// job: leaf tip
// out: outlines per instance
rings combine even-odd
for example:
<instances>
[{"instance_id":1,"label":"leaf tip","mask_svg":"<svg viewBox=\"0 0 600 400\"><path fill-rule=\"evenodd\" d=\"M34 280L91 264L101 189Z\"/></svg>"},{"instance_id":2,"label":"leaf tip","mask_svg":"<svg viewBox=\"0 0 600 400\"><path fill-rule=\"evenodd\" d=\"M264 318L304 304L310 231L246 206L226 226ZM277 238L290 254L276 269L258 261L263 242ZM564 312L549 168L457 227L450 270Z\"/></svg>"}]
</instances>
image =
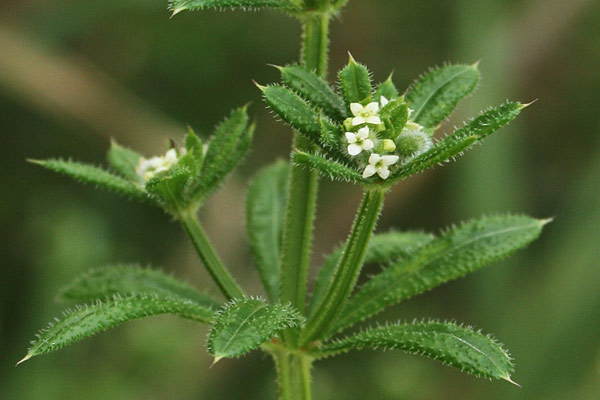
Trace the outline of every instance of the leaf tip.
<instances>
[{"instance_id":1,"label":"leaf tip","mask_svg":"<svg viewBox=\"0 0 600 400\"><path fill-rule=\"evenodd\" d=\"M539 100L538 99L534 99L534 100L528 103L523 104L522 102L521 105L521 109L522 109L526 108L535 103Z\"/></svg>"},{"instance_id":2,"label":"leaf tip","mask_svg":"<svg viewBox=\"0 0 600 400\"><path fill-rule=\"evenodd\" d=\"M503 377L502 378L502 379L518 387L518 388L522 388L522 386L516 382L512 380L510 376L508 375Z\"/></svg>"},{"instance_id":3,"label":"leaf tip","mask_svg":"<svg viewBox=\"0 0 600 400\"><path fill-rule=\"evenodd\" d=\"M269 64L271 63L267 64L267 66L269 66L275 68L281 72L284 70L284 67L273 64Z\"/></svg>"},{"instance_id":4,"label":"leaf tip","mask_svg":"<svg viewBox=\"0 0 600 400\"><path fill-rule=\"evenodd\" d=\"M29 353L26 356L15 364L15 367L24 362L30 359L33 355Z\"/></svg>"},{"instance_id":5,"label":"leaf tip","mask_svg":"<svg viewBox=\"0 0 600 400\"><path fill-rule=\"evenodd\" d=\"M548 217L550 218L540 219L539 220L539 221L542 227L554 221L554 217Z\"/></svg>"},{"instance_id":6,"label":"leaf tip","mask_svg":"<svg viewBox=\"0 0 600 400\"><path fill-rule=\"evenodd\" d=\"M255 86L260 90L263 92L265 91L266 87L266 86L261 85L256 81L253 79L252 81Z\"/></svg>"},{"instance_id":7,"label":"leaf tip","mask_svg":"<svg viewBox=\"0 0 600 400\"><path fill-rule=\"evenodd\" d=\"M348 51L349 63L350 64L356 64L356 61L350 52L351 51Z\"/></svg>"},{"instance_id":8,"label":"leaf tip","mask_svg":"<svg viewBox=\"0 0 600 400\"><path fill-rule=\"evenodd\" d=\"M474 69L478 69L479 63L480 65L481 60L478 60L472 64L471 65L472 68Z\"/></svg>"},{"instance_id":9,"label":"leaf tip","mask_svg":"<svg viewBox=\"0 0 600 400\"><path fill-rule=\"evenodd\" d=\"M44 164L44 160L40 160L36 159L27 158L26 161L27 162L34 164L43 166Z\"/></svg>"},{"instance_id":10,"label":"leaf tip","mask_svg":"<svg viewBox=\"0 0 600 400\"><path fill-rule=\"evenodd\" d=\"M183 9L185 8L180 8L182 7L174 9L170 17L170 19L174 17L176 15L185 10Z\"/></svg>"},{"instance_id":11,"label":"leaf tip","mask_svg":"<svg viewBox=\"0 0 600 400\"><path fill-rule=\"evenodd\" d=\"M215 365L221 360L226 357L224 356L215 356L215 357L212 363L209 368L211 368Z\"/></svg>"}]
</instances>

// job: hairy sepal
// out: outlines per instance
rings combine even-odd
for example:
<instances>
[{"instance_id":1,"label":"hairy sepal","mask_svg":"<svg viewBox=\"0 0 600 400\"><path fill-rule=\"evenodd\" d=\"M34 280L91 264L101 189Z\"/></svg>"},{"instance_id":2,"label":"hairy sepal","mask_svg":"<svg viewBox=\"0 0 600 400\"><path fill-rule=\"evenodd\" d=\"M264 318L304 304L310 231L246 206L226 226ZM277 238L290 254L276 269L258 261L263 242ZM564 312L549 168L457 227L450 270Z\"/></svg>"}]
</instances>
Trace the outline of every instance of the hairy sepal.
<instances>
[{"instance_id":1,"label":"hairy sepal","mask_svg":"<svg viewBox=\"0 0 600 400\"><path fill-rule=\"evenodd\" d=\"M243 299L231 301L223 308L214 319L213 326L209 334L207 345L210 353L218 360L224 358L230 358L239 356L259 347L263 343L272 338L283 329L301 326L304 318L295 309L288 305L274 304L270 305L260 299Z\"/></svg>"},{"instance_id":2,"label":"hairy sepal","mask_svg":"<svg viewBox=\"0 0 600 400\"><path fill-rule=\"evenodd\" d=\"M262 170L256 175L249 188L246 203L246 222L247 234L255 264L268 297L271 302L277 302L279 295L281 245L284 215L287 196L287 179L289 172L289 167L287 163L280 161Z\"/></svg>"},{"instance_id":3,"label":"hairy sepal","mask_svg":"<svg viewBox=\"0 0 600 400\"><path fill-rule=\"evenodd\" d=\"M476 65L446 65L442 67L436 68L425 74L410 87L406 95L406 100L413 111L411 119L426 128L433 128L447 117L454 109L459 101L474 90L479 80L479 73Z\"/></svg>"},{"instance_id":4,"label":"hairy sepal","mask_svg":"<svg viewBox=\"0 0 600 400\"><path fill-rule=\"evenodd\" d=\"M446 365L458 368L470 374L491 379L501 379L514 383L510 378L513 368L511 358L502 345L493 338L469 327L460 326L453 323L430 322L407 324L392 324L385 326L367 329L357 334L324 345L317 351L317 355L329 356L353 350L372 349L395 350L401 350L411 354L422 355L440 361Z\"/></svg>"},{"instance_id":5,"label":"hairy sepal","mask_svg":"<svg viewBox=\"0 0 600 400\"><path fill-rule=\"evenodd\" d=\"M387 307L403 300L432 289L442 284L473 272L493 262L501 259L524 247L539 236L543 227L549 220L540 220L525 216L511 215L501 215L476 219L449 230L429 243L387 267L384 271L373 277L351 297L329 334L333 334L342 330L381 311Z\"/></svg>"}]
</instances>

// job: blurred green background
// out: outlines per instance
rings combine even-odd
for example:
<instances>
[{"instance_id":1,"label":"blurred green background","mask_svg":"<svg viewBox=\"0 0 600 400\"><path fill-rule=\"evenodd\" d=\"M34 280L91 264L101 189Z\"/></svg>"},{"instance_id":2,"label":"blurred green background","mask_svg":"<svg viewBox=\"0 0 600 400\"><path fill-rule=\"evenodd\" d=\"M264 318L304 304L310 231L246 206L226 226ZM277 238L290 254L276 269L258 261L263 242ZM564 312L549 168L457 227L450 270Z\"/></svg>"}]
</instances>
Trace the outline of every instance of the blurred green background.
<instances>
[{"instance_id":1,"label":"blurred green background","mask_svg":"<svg viewBox=\"0 0 600 400\"><path fill-rule=\"evenodd\" d=\"M0 9L0 204L2 275L0 282L0 399L275 399L274 373L271 360L257 352L236 361L224 361L209 370L210 358L203 347L207 329L169 316L138 320L15 368L36 331L68 306L53 301L60 285L92 267L121 261L155 265L215 293L180 228L158 211L76 183L25 162L25 158L67 157L102 164L111 137L148 155L162 151L168 137L180 140L187 124L206 134L234 107L250 101L259 127L251 155L202 211L202 219L216 247L251 294L262 293L244 237L244 199L248 178L262 166L289 154L290 130L272 120L250 79L265 83L279 79L276 71L265 64L283 64L297 60L299 24L277 12L195 12L170 17L164 0L4 0ZM523 388L471 377L427 359L391 352L360 352L315 364L314 399L600 399L600 6L597 0L352 1L332 25L331 76L347 61L346 51L369 66L379 82L393 69L396 86L403 88L430 66L450 61L480 62L483 79L480 89L460 106L448 126L504 100L538 101L509 126L452 164L423 173L396 187L388 197L378 228L423 229L434 232L447 225L487 213L510 211L555 218L537 242L514 257L388 310L379 320L409 320L426 317L464 321L496 336L511 350L517 365L514 378ZM360 198L359 188L322 181L315 244L315 266L335 244L344 240Z\"/></svg>"}]
</instances>

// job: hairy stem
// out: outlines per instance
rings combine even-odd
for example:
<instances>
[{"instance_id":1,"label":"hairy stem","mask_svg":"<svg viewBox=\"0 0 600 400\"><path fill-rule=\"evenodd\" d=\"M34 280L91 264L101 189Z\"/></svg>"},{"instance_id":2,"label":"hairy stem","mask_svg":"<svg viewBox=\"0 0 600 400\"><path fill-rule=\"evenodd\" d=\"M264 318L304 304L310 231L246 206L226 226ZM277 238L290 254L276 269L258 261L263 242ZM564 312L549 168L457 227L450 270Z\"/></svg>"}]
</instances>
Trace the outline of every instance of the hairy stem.
<instances>
[{"instance_id":1,"label":"hairy stem","mask_svg":"<svg viewBox=\"0 0 600 400\"><path fill-rule=\"evenodd\" d=\"M308 270L311 253L315 208L318 184L317 173L298 166L293 166L290 170L287 201L282 240L282 252L280 298L281 303L289 302L304 314L305 307ZM303 17L303 41L301 53L302 64L308 68L316 70L323 78L326 74L327 66L328 27L329 15L319 15ZM294 140L294 147L299 150L308 151L311 146L307 140L297 134ZM295 339L294 333L288 330L285 336L286 343L294 345Z\"/></svg>"},{"instance_id":2,"label":"hairy stem","mask_svg":"<svg viewBox=\"0 0 600 400\"><path fill-rule=\"evenodd\" d=\"M311 357L299 352L291 352L282 347L270 351L272 355L275 363L277 374L278 396L279 400L311 400L311 377L310 372L313 360Z\"/></svg>"},{"instance_id":3,"label":"hairy stem","mask_svg":"<svg viewBox=\"0 0 600 400\"><path fill-rule=\"evenodd\" d=\"M307 324L301 336L301 344L305 344L313 340L322 339L335 322L344 305L354 288L362 267L365 254L383 204L385 189L372 189L367 191L364 196L350 234L345 245L343 253L328 286L326 294Z\"/></svg>"},{"instance_id":4,"label":"hairy stem","mask_svg":"<svg viewBox=\"0 0 600 400\"><path fill-rule=\"evenodd\" d=\"M179 216L179 219L192 241L198 255L204 264L211 276L227 299L244 298L244 293L240 287L235 281L214 250L198 220L195 213L186 213Z\"/></svg>"}]
</instances>

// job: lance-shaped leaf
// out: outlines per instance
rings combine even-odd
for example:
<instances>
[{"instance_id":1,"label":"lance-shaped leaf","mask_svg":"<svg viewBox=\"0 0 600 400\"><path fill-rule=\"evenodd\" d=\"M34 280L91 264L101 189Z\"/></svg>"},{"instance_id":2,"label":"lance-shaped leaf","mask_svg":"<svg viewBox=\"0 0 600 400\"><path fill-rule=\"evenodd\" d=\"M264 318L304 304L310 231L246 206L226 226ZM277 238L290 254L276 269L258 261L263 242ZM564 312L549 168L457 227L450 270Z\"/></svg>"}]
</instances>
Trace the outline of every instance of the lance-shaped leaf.
<instances>
[{"instance_id":1,"label":"lance-shaped leaf","mask_svg":"<svg viewBox=\"0 0 600 400\"><path fill-rule=\"evenodd\" d=\"M310 102L317 107L322 109L328 116L335 120L343 120L346 116L346 107L343 101L324 80L313 72L297 65L292 65L279 68L283 83L295 91Z\"/></svg>"},{"instance_id":2,"label":"lance-shaped leaf","mask_svg":"<svg viewBox=\"0 0 600 400\"><path fill-rule=\"evenodd\" d=\"M419 232L402 232L392 231L386 233L374 235L371 239L365 257L364 264L375 263L383 264L394 261L400 257L408 255L410 251L415 249L427 243L434 238L432 235ZM316 307L321 301L332 277L336 266L342 254L343 248L339 247L330 254L324 261L317 277L311 299L309 315L312 315Z\"/></svg>"},{"instance_id":3,"label":"lance-shaped leaf","mask_svg":"<svg viewBox=\"0 0 600 400\"><path fill-rule=\"evenodd\" d=\"M408 105L402 98L398 98L391 101L384 107L380 111L380 116L386 127L385 134L386 138L394 140L400 135L408 120Z\"/></svg>"},{"instance_id":4,"label":"lance-shaped leaf","mask_svg":"<svg viewBox=\"0 0 600 400\"><path fill-rule=\"evenodd\" d=\"M292 158L293 162L300 165L303 165L316 170L321 176L334 180L339 180L349 182L358 182L362 181L361 174L355 169L346 165L330 160L319 155L297 151L293 153Z\"/></svg>"},{"instance_id":5,"label":"lance-shaped leaf","mask_svg":"<svg viewBox=\"0 0 600 400\"><path fill-rule=\"evenodd\" d=\"M112 174L101 168L77 162L57 159L50 159L48 160L28 160L31 162L42 166L48 169L73 178L81 182L92 184L116 193L144 201L150 201L149 197L140 187L129 181L119 176Z\"/></svg>"},{"instance_id":6,"label":"lance-shaped leaf","mask_svg":"<svg viewBox=\"0 0 600 400\"><path fill-rule=\"evenodd\" d=\"M387 80L381 83L377 88L374 97L374 101L380 102L382 96L386 98L387 100L391 100L396 99L399 95L398 91L392 81L392 75L390 75Z\"/></svg>"},{"instance_id":7,"label":"lance-shaped leaf","mask_svg":"<svg viewBox=\"0 0 600 400\"><path fill-rule=\"evenodd\" d=\"M343 98L348 108L351 103L364 103L370 101L372 90L370 76L369 72L366 67L358 63L350 55L349 63L339 72L338 76Z\"/></svg>"},{"instance_id":8,"label":"lance-shaped leaf","mask_svg":"<svg viewBox=\"0 0 600 400\"><path fill-rule=\"evenodd\" d=\"M283 223L287 191L287 179L289 171L288 163L282 162L277 162L258 173L251 184L248 193L246 204L246 221L247 233L255 264L268 297L271 302L276 302L278 298L280 267L280 256Z\"/></svg>"},{"instance_id":9,"label":"lance-shaped leaf","mask_svg":"<svg viewBox=\"0 0 600 400\"><path fill-rule=\"evenodd\" d=\"M195 190L190 190L190 196L200 195L204 198L213 191L223 182L226 177L243 159L249 147L254 131L254 125L248 126L248 116L246 112L246 106L233 111L230 116L226 119L217 127L213 136L208 145L202 166L202 170L200 174L200 186Z\"/></svg>"},{"instance_id":10,"label":"lance-shaped leaf","mask_svg":"<svg viewBox=\"0 0 600 400\"><path fill-rule=\"evenodd\" d=\"M118 265L94 269L82 275L61 290L58 298L81 302L90 302L94 300L111 298L115 295L145 294L163 298L176 298L184 301L188 301L202 306L216 309L221 306L221 303L190 285L158 270L147 268L143 268L137 265Z\"/></svg>"},{"instance_id":11,"label":"lance-shaped leaf","mask_svg":"<svg viewBox=\"0 0 600 400\"><path fill-rule=\"evenodd\" d=\"M217 362L221 358L229 358L242 355L258 347L266 341L272 338L280 331L286 328L300 326L303 322L302 316L292 307L279 304L270 305L259 299L244 299L242 300L235 300L227 304L223 310L218 313L208 339L207 347Z\"/></svg>"},{"instance_id":12,"label":"lance-shaped leaf","mask_svg":"<svg viewBox=\"0 0 600 400\"><path fill-rule=\"evenodd\" d=\"M470 328L450 323L430 322L408 324L397 324L368 329L355 335L324 345L317 351L317 355L328 356L356 349L393 349L402 350L410 354L423 355L440 361L447 365L459 368L463 371L477 376L493 379L501 379L514 383L510 377L513 370L513 366L509 355L496 340Z\"/></svg>"},{"instance_id":13,"label":"lance-shaped leaf","mask_svg":"<svg viewBox=\"0 0 600 400\"><path fill-rule=\"evenodd\" d=\"M427 291L448 281L467 275L524 247L539 236L543 226L550 221L515 215L502 215L480 218L451 229L418 250L392 264L379 274L372 278L349 300L330 334L337 332L377 313L389 306L417 294Z\"/></svg>"},{"instance_id":14,"label":"lance-shaped leaf","mask_svg":"<svg viewBox=\"0 0 600 400\"><path fill-rule=\"evenodd\" d=\"M116 297L107 301L98 301L93 304L80 307L66 312L63 318L51 323L45 330L41 331L36 340L32 342L32 346L25 357L19 363L27 360L34 356L50 352L100 332L134 319L160 314L171 314L201 322L209 322L214 316L214 310L194 303L176 298L166 298L149 295L132 295L125 297Z\"/></svg>"},{"instance_id":15,"label":"lance-shaped leaf","mask_svg":"<svg viewBox=\"0 0 600 400\"><path fill-rule=\"evenodd\" d=\"M520 103L509 102L500 106L489 109L467 124L438 142L433 148L417 157L412 161L397 171L392 178L392 180L403 179L461 154L475 143L482 140L491 134L497 131L518 116L522 109L527 106Z\"/></svg>"},{"instance_id":16,"label":"lance-shaped leaf","mask_svg":"<svg viewBox=\"0 0 600 400\"><path fill-rule=\"evenodd\" d=\"M442 121L453 111L459 101L474 90L479 79L479 73L477 69L477 63L473 65L448 65L434 69L417 80L409 89L406 95L406 100L409 104L409 107L414 111L411 115L412 120L427 128L433 127Z\"/></svg>"},{"instance_id":17,"label":"lance-shaped leaf","mask_svg":"<svg viewBox=\"0 0 600 400\"><path fill-rule=\"evenodd\" d=\"M107 158L110 165L115 171L123 177L133 182L140 182L140 178L136 171L136 167L141 157L141 155L132 150L119 145L116 141L112 140L110 149L107 155Z\"/></svg>"},{"instance_id":18,"label":"lance-shaped leaf","mask_svg":"<svg viewBox=\"0 0 600 400\"><path fill-rule=\"evenodd\" d=\"M297 94L288 88L277 85L271 85L267 86L258 86L263 93L265 100L271 109L277 113L284 121L304 135L314 143L318 143L320 132L319 114L302 98Z\"/></svg>"},{"instance_id":19,"label":"lance-shaped leaf","mask_svg":"<svg viewBox=\"0 0 600 400\"><path fill-rule=\"evenodd\" d=\"M211 8L216 9L232 8L233 9L253 9L264 8L281 9L287 11L294 12L301 11L297 1L293 0L171 0L168 7L173 11L173 15L186 10L191 10L191 11Z\"/></svg>"}]
</instances>

